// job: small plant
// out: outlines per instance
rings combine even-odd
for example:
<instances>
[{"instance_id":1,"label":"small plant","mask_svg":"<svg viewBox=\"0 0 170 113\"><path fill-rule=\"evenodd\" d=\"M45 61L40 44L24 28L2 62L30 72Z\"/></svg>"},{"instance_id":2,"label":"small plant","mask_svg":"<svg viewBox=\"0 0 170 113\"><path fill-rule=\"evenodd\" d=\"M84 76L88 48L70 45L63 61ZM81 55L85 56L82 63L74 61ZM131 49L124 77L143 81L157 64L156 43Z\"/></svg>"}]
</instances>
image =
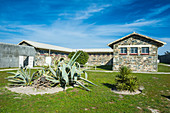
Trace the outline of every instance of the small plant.
<instances>
[{"instance_id":1,"label":"small plant","mask_svg":"<svg viewBox=\"0 0 170 113\"><path fill-rule=\"evenodd\" d=\"M32 83L34 79L35 81L35 79L40 77L41 73L40 75L41 71L38 71L34 73L31 75L31 71L29 67L29 69L27 68L25 68L21 67L21 68L16 71L18 72L7 72L9 73L14 75L15 76L10 76L5 79L8 79L9 83L10 82L12 83L8 85L19 86L30 86Z\"/></svg>"},{"instance_id":2,"label":"small plant","mask_svg":"<svg viewBox=\"0 0 170 113\"><path fill-rule=\"evenodd\" d=\"M127 90L131 92L135 92L133 91L138 90L139 86L139 84L138 80L136 76L131 75L132 72L130 68L125 66L123 66L119 68L119 74L115 76L117 77L115 78L116 84L116 89L119 90Z\"/></svg>"}]
</instances>

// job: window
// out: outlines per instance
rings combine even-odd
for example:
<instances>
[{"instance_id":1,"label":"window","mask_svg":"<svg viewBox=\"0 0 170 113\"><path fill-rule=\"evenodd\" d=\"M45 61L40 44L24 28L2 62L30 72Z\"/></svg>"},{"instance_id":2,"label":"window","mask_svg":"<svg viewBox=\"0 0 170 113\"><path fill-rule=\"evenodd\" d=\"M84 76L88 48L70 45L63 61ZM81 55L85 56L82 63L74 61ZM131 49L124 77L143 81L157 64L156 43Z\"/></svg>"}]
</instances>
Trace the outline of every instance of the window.
<instances>
[{"instance_id":1,"label":"window","mask_svg":"<svg viewBox=\"0 0 170 113\"><path fill-rule=\"evenodd\" d=\"M126 55L127 53L127 48L121 48L121 53L119 54Z\"/></svg>"},{"instance_id":2,"label":"window","mask_svg":"<svg viewBox=\"0 0 170 113\"><path fill-rule=\"evenodd\" d=\"M131 55L135 55L138 54L138 48L136 47L131 47Z\"/></svg>"},{"instance_id":3,"label":"window","mask_svg":"<svg viewBox=\"0 0 170 113\"><path fill-rule=\"evenodd\" d=\"M145 55L149 54L149 47L142 47L142 53L141 54Z\"/></svg>"}]
</instances>

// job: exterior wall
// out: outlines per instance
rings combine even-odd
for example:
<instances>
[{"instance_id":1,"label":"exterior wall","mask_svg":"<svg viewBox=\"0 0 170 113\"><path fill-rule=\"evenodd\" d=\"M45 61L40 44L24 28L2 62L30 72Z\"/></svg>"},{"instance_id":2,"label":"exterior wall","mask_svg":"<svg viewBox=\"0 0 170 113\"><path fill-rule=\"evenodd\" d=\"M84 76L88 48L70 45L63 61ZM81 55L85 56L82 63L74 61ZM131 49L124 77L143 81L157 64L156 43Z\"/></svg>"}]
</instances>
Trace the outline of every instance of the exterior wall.
<instances>
[{"instance_id":1,"label":"exterior wall","mask_svg":"<svg viewBox=\"0 0 170 113\"><path fill-rule=\"evenodd\" d=\"M158 48L155 43L151 41L138 36L133 36L129 38L128 38L113 45L113 70L117 70L122 66L128 66L134 71L157 71L157 61L158 57L157 52L157 48ZM120 46L122 46L123 45L139 45L138 50L138 55L130 55L130 47L127 47L127 55L120 55ZM142 45L150 45L149 50L149 55L141 55L141 53Z\"/></svg>"},{"instance_id":2,"label":"exterior wall","mask_svg":"<svg viewBox=\"0 0 170 113\"><path fill-rule=\"evenodd\" d=\"M112 53L87 53L89 54L89 58L87 64L90 65L112 65ZM49 57L49 50L36 49L35 61L35 65L38 66L43 66L46 62L46 57ZM60 52L56 51L52 51L51 50L50 55L52 59L52 63L53 65L56 60L60 60L60 58L64 58L65 60L69 60L68 55L70 54L68 53Z\"/></svg>"},{"instance_id":3,"label":"exterior wall","mask_svg":"<svg viewBox=\"0 0 170 113\"><path fill-rule=\"evenodd\" d=\"M18 67L19 65L19 56L24 56L25 61L26 61L27 57L30 56L35 56L35 49L32 47L17 45L12 44L0 43L0 68L9 67ZM28 64L28 62L23 62L25 63L23 64Z\"/></svg>"},{"instance_id":4,"label":"exterior wall","mask_svg":"<svg viewBox=\"0 0 170 113\"><path fill-rule=\"evenodd\" d=\"M113 57L112 52L110 53L87 53L89 54L89 58L87 64L92 65L112 65L112 59Z\"/></svg>"},{"instance_id":5,"label":"exterior wall","mask_svg":"<svg viewBox=\"0 0 170 113\"><path fill-rule=\"evenodd\" d=\"M54 51L50 51L50 56L49 54L49 50L36 49L38 50L36 50L35 61L35 65L38 66L43 66L46 62L46 57L49 57L49 55L52 59L52 63L53 65L56 60L60 60L60 58L64 58L66 61L68 58L68 53Z\"/></svg>"}]
</instances>

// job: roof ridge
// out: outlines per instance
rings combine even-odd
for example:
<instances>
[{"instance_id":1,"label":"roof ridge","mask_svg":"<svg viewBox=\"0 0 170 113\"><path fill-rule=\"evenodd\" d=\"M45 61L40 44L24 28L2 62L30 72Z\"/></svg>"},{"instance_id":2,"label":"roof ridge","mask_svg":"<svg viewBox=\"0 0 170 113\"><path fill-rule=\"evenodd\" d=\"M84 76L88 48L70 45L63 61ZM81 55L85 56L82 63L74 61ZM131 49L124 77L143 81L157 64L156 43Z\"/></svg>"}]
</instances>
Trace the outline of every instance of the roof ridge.
<instances>
[{"instance_id":1,"label":"roof ridge","mask_svg":"<svg viewBox=\"0 0 170 113\"><path fill-rule=\"evenodd\" d=\"M112 44L117 43L117 42L122 40L132 35L138 35L142 37L144 37L148 39L152 40L159 43L162 43L162 45L166 44L166 43L156 39L154 39L150 37L143 35L142 35L138 33L134 32L132 33L127 35L123 37L112 42L108 44L107 44L110 48Z\"/></svg>"}]
</instances>

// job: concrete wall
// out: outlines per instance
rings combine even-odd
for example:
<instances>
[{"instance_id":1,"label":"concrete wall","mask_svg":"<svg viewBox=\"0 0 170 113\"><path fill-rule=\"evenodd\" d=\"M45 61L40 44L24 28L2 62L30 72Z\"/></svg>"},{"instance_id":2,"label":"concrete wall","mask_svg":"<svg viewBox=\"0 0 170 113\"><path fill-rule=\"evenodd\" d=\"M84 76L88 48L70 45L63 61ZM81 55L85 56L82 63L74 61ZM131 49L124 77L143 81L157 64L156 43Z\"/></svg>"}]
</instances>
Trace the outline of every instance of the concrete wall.
<instances>
[{"instance_id":1,"label":"concrete wall","mask_svg":"<svg viewBox=\"0 0 170 113\"><path fill-rule=\"evenodd\" d=\"M162 55L157 58L161 61L159 62L162 63L170 64L170 54L166 54L168 55Z\"/></svg>"},{"instance_id":2,"label":"concrete wall","mask_svg":"<svg viewBox=\"0 0 170 113\"><path fill-rule=\"evenodd\" d=\"M24 56L27 60L28 56L35 56L36 51L35 50L33 47L26 46L16 45L14 44L0 43L0 68L9 67L18 67L19 65L19 56Z\"/></svg>"}]
</instances>

